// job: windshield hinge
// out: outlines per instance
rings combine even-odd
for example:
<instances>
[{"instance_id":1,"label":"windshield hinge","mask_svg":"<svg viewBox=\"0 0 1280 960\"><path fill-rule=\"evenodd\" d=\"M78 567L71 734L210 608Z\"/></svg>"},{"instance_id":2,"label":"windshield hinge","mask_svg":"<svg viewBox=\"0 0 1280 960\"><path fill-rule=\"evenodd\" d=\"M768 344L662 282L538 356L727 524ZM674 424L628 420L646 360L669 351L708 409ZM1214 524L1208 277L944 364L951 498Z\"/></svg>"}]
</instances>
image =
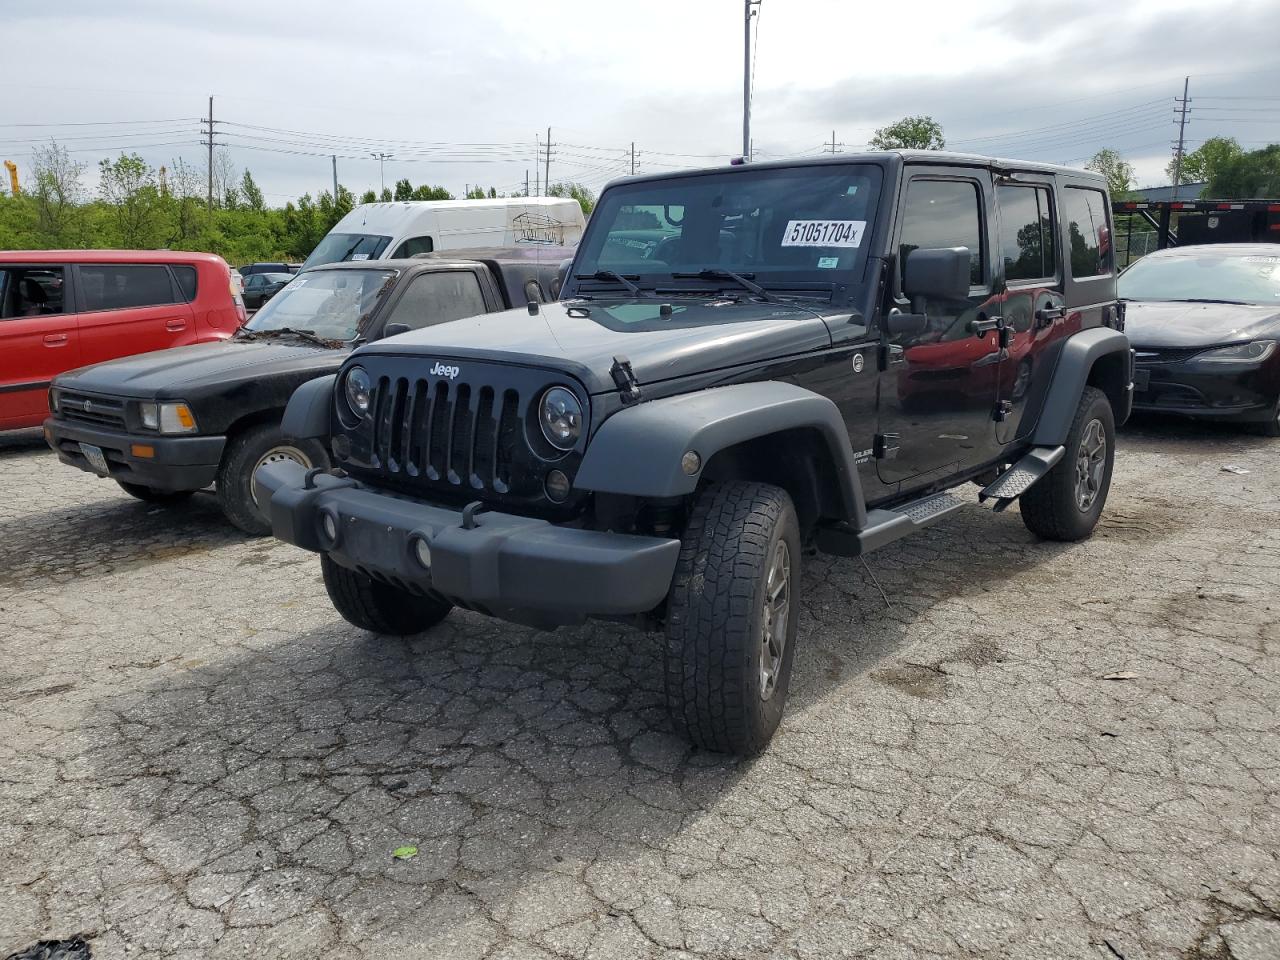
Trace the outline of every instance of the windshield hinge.
<instances>
[{"instance_id":1,"label":"windshield hinge","mask_svg":"<svg viewBox=\"0 0 1280 960\"><path fill-rule=\"evenodd\" d=\"M610 374L619 392L620 398L625 405L637 402L641 399L641 392L630 362L626 357L614 356Z\"/></svg>"}]
</instances>

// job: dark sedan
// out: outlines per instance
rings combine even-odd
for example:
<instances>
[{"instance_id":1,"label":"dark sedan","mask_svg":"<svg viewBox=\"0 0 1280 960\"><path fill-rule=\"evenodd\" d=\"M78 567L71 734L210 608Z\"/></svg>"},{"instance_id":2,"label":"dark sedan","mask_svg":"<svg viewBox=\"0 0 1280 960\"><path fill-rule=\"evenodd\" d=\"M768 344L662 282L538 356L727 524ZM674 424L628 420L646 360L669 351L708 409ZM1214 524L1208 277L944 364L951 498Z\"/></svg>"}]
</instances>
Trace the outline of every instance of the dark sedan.
<instances>
[{"instance_id":1,"label":"dark sedan","mask_svg":"<svg viewBox=\"0 0 1280 960\"><path fill-rule=\"evenodd\" d=\"M247 310L256 310L261 308L263 304L277 293L294 278L294 274L288 273L256 273L245 278L243 298Z\"/></svg>"},{"instance_id":2,"label":"dark sedan","mask_svg":"<svg viewBox=\"0 0 1280 960\"><path fill-rule=\"evenodd\" d=\"M1272 244L1219 244L1168 249L1150 254L1129 267L1119 279L1119 295L1127 301L1126 330L1136 354L1134 409L1255 424L1268 436L1280 435L1280 246Z\"/></svg>"}]
</instances>

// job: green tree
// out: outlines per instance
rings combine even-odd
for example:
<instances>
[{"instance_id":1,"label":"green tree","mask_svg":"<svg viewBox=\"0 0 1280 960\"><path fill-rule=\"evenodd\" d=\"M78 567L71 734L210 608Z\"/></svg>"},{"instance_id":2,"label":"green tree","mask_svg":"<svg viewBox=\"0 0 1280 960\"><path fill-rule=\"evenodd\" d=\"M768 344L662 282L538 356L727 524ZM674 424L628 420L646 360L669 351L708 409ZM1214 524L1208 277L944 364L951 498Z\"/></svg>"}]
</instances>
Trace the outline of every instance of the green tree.
<instances>
[{"instance_id":1,"label":"green tree","mask_svg":"<svg viewBox=\"0 0 1280 960\"><path fill-rule=\"evenodd\" d=\"M450 200L455 199L453 194L441 186L429 186L424 184L416 188L411 199L418 200Z\"/></svg>"},{"instance_id":2,"label":"green tree","mask_svg":"<svg viewBox=\"0 0 1280 960\"><path fill-rule=\"evenodd\" d=\"M361 195L360 202L362 203L374 203L378 202L378 197L377 192L371 189L366 191Z\"/></svg>"},{"instance_id":3,"label":"green tree","mask_svg":"<svg viewBox=\"0 0 1280 960\"><path fill-rule=\"evenodd\" d=\"M1280 198L1280 144L1271 144L1260 149L1243 153L1226 161L1214 172L1206 191L1209 197L1227 199Z\"/></svg>"},{"instance_id":4,"label":"green tree","mask_svg":"<svg viewBox=\"0 0 1280 960\"><path fill-rule=\"evenodd\" d=\"M168 188L164 202L168 209L170 237L169 247L185 250L207 246L209 242L202 235L207 222L204 212L204 199L198 171L179 157L171 163L172 171L168 179Z\"/></svg>"},{"instance_id":5,"label":"green tree","mask_svg":"<svg viewBox=\"0 0 1280 960\"><path fill-rule=\"evenodd\" d=\"M487 195L483 187L476 185L468 190L465 196L465 199L485 199Z\"/></svg>"},{"instance_id":6,"label":"green tree","mask_svg":"<svg viewBox=\"0 0 1280 960\"><path fill-rule=\"evenodd\" d=\"M869 145L878 150L907 149L940 150L946 146L942 126L929 115L905 117L876 131Z\"/></svg>"},{"instance_id":7,"label":"green tree","mask_svg":"<svg viewBox=\"0 0 1280 960\"><path fill-rule=\"evenodd\" d=\"M1181 167L1181 182L1186 183L1212 180L1217 173L1227 164L1242 155L1244 151L1236 139L1229 137L1211 137L1195 150L1184 154ZM1171 160L1165 169L1171 184L1174 180L1176 160Z\"/></svg>"},{"instance_id":8,"label":"green tree","mask_svg":"<svg viewBox=\"0 0 1280 960\"><path fill-rule=\"evenodd\" d=\"M107 207L106 213L109 235L106 239L114 246L147 249L159 246L161 241L162 209L161 197L156 180L156 172L138 154L122 154L115 160L102 159L99 164L100 194Z\"/></svg>"},{"instance_id":9,"label":"green tree","mask_svg":"<svg viewBox=\"0 0 1280 960\"><path fill-rule=\"evenodd\" d=\"M394 190L394 200L399 201L407 201L413 199L413 187L408 179L404 178L396 182Z\"/></svg>"},{"instance_id":10,"label":"green tree","mask_svg":"<svg viewBox=\"0 0 1280 960\"><path fill-rule=\"evenodd\" d=\"M37 235L42 246L59 247L78 247L86 240L84 211L85 191L81 181L86 165L73 159L67 150L51 140L48 146L34 149L32 162Z\"/></svg>"},{"instance_id":11,"label":"green tree","mask_svg":"<svg viewBox=\"0 0 1280 960\"><path fill-rule=\"evenodd\" d=\"M1096 153L1086 165L1086 169L1103 174L1112 200L1124 199L1133 189L1135 176L1133 166L1122 158L1117 151L1105 147Z\"/></svg>"},{"instance_id":12,"label":"green tree","mask_svg":"<svg viewBox=\"0 0 1280 960\"><path fill-rule=\"evenodd\" d=\"M260 213L265 210L265 197L247 168L242 177L239 192L249 209Z\"/></svg>"},{"instance_id":13,"label":"green tree","mask_svg":"<svg viewBox=\"0 0 1280 960\"><path fill-rule=\"evenodd\" d=\"M588 188L580 183L569 182L551 184L546 192L547 196L563 198L571 198L578 201L585 215L590 215L594 207L596 200L595 194Z\"/></svg>"},{"instance_id":14,"label":"green tree","mask_svg":"<svg viewBox=\"0 0 1280 960\"><path fill-rule=\"evenodd\" d=\"M391 202L393 199L393 192L388 188L383 187L379 198L381 202Z\"/></svg>"}]
</instances>

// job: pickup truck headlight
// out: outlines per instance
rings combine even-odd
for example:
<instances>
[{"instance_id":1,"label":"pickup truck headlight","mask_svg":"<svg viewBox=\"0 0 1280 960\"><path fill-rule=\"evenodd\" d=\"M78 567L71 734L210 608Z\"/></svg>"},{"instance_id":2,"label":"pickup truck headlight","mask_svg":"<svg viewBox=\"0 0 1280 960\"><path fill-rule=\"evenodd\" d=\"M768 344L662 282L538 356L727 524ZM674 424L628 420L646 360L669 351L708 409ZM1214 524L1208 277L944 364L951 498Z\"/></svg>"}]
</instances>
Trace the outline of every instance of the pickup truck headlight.
<instances>
[{"instance_id":1,"label":"pickup truck headlight","mask_svg":"<svg viewBox=\"0 0 1280 960\"><path fill-rule=\"evenodd\" d=\"M58 413L60 396L61 392L58 388L50 388L48 396L48 402L50 411L53 415Z\"/></svg>"},{"instance_id":2,"label":"pickup truck headlight","mask_svg":"<svg viewBox=\"0 0 1280 960\"><path fill-rule=\"evenodd\" d=\"M560 450L572 450L580 435L582 423L582 407L576 396L569 389L557 386L549 389L544 393L540 405L539 418L543 434L550 444Z\"/></svg>"},{"instance_id":3,"label":"pickup truck headlight","mask_svg":"<svg viewBox=\"0 0 1280 960\"><path fill-rule=\"evenodd\" d=\"M1276 340L1256 340L1252 342L1211 349L1194 356L1196 362L1250 364L1260 362L1268 358L1276 349Z\"/></svg>"},{"instance_id":4,"label":"pickup truck headlight","mask_svg":"<svg viewBox=\"0 0 1280 960\"><path fill-rule=\"evenodd\" d=\"M189 406L183 402L144 402L139 405L139 415L143 427L165 434L197 433L197 424Z\"/></svg>"}]
</instances>

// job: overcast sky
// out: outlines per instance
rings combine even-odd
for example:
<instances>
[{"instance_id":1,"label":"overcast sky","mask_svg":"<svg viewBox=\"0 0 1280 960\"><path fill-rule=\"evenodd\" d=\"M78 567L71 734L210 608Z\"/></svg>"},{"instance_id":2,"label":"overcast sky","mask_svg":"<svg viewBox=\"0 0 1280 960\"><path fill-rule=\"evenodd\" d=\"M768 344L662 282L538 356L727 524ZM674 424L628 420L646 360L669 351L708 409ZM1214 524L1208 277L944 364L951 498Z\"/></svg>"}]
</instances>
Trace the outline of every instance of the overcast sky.
<instances>
[{"instance_id":1,"label":"overcast sky","mask_svg":"<svg viewBox=\"0 0 1280 960\"><path fill-rule=\"evenodd\" d=\"M723 162L741 150L743 0L647 0L643 3L566 0L451 2L398 0L253 4L229 0L63 0L47 5L4 1L4 96L0 108L0 156L27 166L32 142L52 134L92 167L105 155L135 150L157 166L180 156L203 167L198 119L212 93L219 134L238 169L250 168L272 204L331 186L330 154L338 154L340 181L358 194L380 183L374 152L389 153L385 179L442 184L457 193L476 182L510 192L534 175L536 139L552 128L551 179L583 181L595 189L629 169L632 141L642 172ZM833 133L841 149L857 149L881 125L905 114L929 113L943 124L949 146L962 150L1082 165L1098 148L1112 146L1135 164L1141 185L1161 184L1175 134L1174 100L1191 74L1190 146L1212 135L1234 135L1248 148L1280 140L1280 4L1274 0L1074 0L995 0L867 4L840 0L763 0L757 26L753 131L757 157L816 154Z\"/></svg>"}]
</instances>

